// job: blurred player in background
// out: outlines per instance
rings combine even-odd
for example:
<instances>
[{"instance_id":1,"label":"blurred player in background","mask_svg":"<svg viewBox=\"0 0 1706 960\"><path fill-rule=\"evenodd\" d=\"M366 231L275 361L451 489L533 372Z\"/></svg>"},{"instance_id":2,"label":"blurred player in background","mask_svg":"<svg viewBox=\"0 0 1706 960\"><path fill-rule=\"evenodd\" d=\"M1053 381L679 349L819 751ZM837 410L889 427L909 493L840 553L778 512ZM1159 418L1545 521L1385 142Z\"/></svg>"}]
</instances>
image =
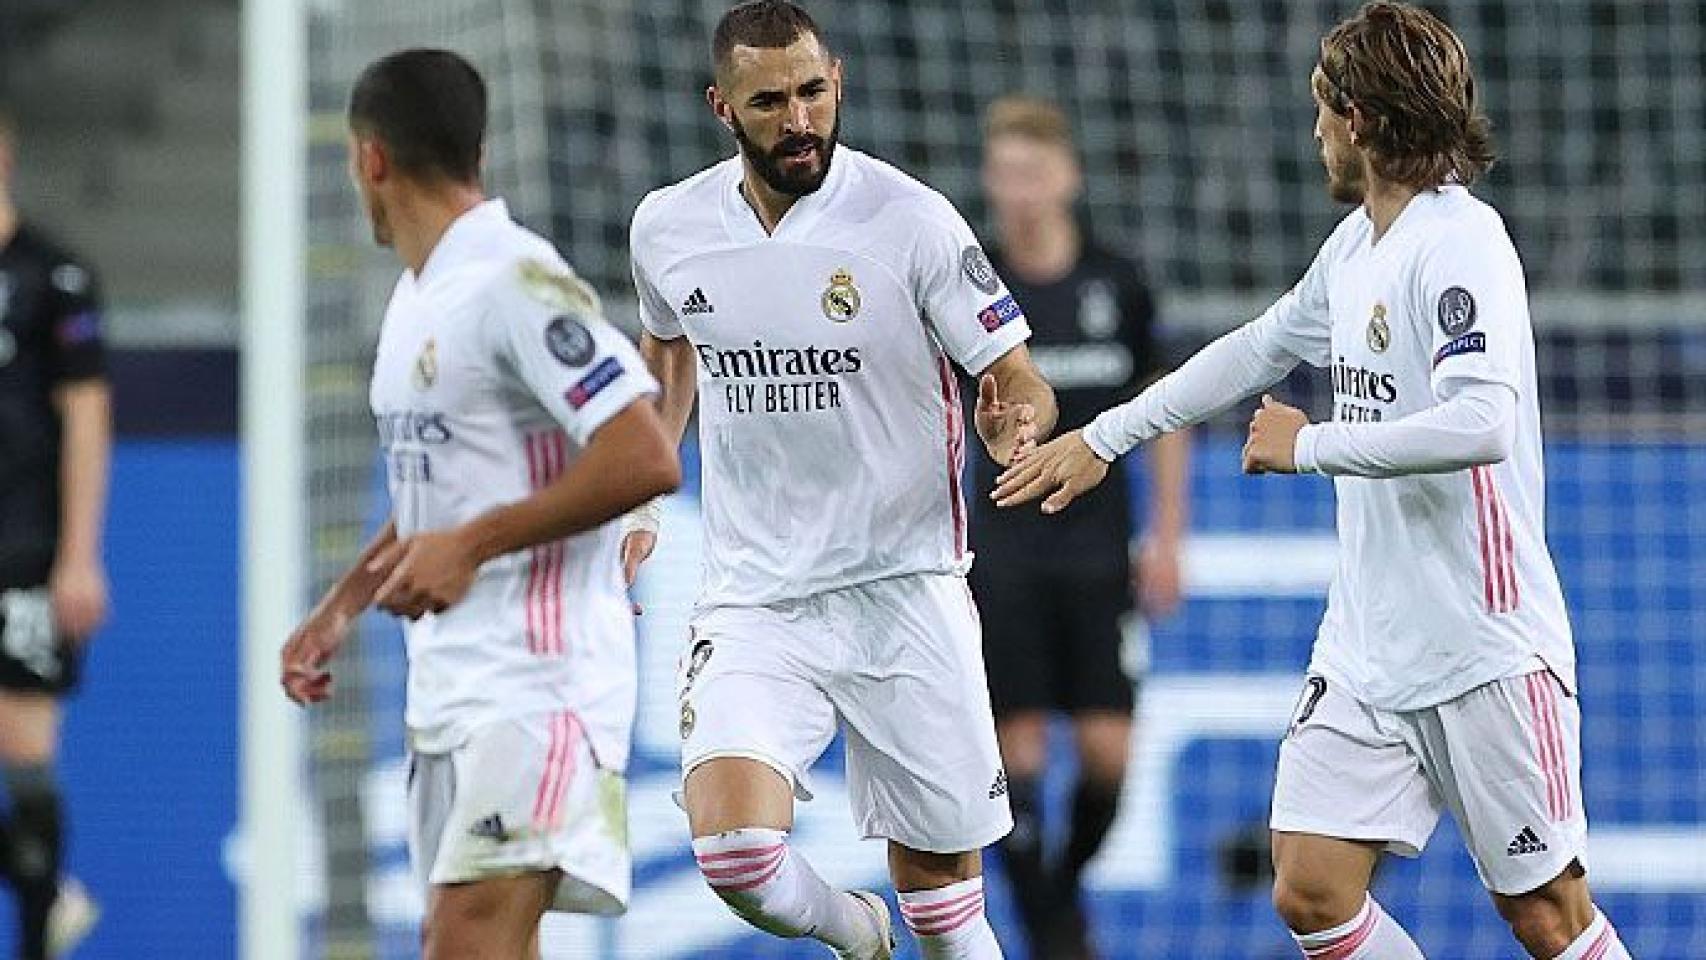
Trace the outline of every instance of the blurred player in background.
<instances>
[{"instance_id":1,"label":"blurred player in background","mask_svg":"<svg viewBox=\"0 0 1706 960\"><path fill-rule=\"evenodd\" d=\"M281 657L285 690L299 703L318 702L331 692L327 664L370 603L407 619L410 851L428 898L422 950L428 960L536 957L538 922L547 909L613 914L625 908L630 882L622 788L636 693L632 618L618 562L618 526L606 522L679 484L679 465L652 403L657 388L630 343L602 319L598 300L545 240L513 223L502 200L486 200L479 179L488 103L482 78L451 52L414 49L385 57L362 73L349 102L351 169L378 243L393 248L405 266L384 319L370 393L391 486L392 519L290 639Z\"/></svg>"},{"instance_id":2,"label":"blurred player in background","mask_svg":"<svg viewBox=\"0 0 1706 960\"><path fill-rule=\"evenodd\" d=\"M985 656L1015 825L1000 846L1035 956L1066 959L1092 956L1079 894L1080 873L1100 848L1117 810L1132 735L1133 679L1122 660L1122 635L1133 609L1132 519L1127 484L1118 463L1112 481L1085 496L1073 513L1059 520L974 505L971 542L979 558L970 578L985 624ZM1031 355L1057 395L1061 423L1081 425L1165 372L1162 353L1155 339L1155 303L1134 262L1100 246L1080 228L1074 208L1083 182L1068 122L1056 104L1011 96L990 105L986 126L984 184L999 234L990 256L1032 324ZM1164 437L1151 447L1151 512L1136 583L1146 616L1169 614L1179 598L1179 547L1184 527L1188 433ZM1078 749L1078 778L1070 800L1071 821L1063 851L1045 854L1041 798L1050 712L1071 715ZM992 462L977 457L975 490L993 487Z\"/></svg>"},{"instance_id":3,"label":"blurred player in background","mask_svg":"<svg viewBox=\"0 0 1706 960\"><path fill-rule=\"evenodd\" d=\"M62 954L82 939L95 921L96 910L79 883L61 879L65 817L55 765L61 712L59 698L76 686L83 645L108 616L108 592L101 551L112 439L111 412L95 280L89 269L22 220L9 191L15 159L13 125L0 107L0 765L10 806L0 834L0 867L18 895L19 957L34 960Z\"/></svg>"},{"instance_id":4,"label":"blurred player in background","mask_svg":"<svg viewBox=\"0 0 1706 960\"><path fill-rule=\"evenodd\" d=\"M1455 816L1485 885L1518 941L1533 957L1593 960L1630 956L1587 889L1574 646L1559 583L1543 536L1544 480L1533 341L1523 269L1500 216L1466 189L1493 159L1488 120L1478 111L1468 55L1452 29L1419 7L1370 3L1325 36L1310 84L1319 110L1315 127L1333 199L1358 205L1327 240L1299 284L1258 319L1220 339L1142 395L1042 449L1002 479L996 495L1005 506L1046 495L1043 510L1054 513L1102 480L1110 462L1139 443L1203 419L1278 381L1300 362L1331 368L1335 408L1332 422L1309 425L1305 414L1265 397L1250 426L1243 467L1250 473L1322 473L1335 477L1341 555L1302 698L1281 750L1272 808L1276 906L1307 956L1343 960L1396 960L1423 956L1406 932L1367 895L1370 875L1382 850L1415 856L1445 809Z\"/></svg>"},{"instance_id":5,"label":"blurred player in background","mask_svg":"<svg viewBox=\"0 0 1706 960\"><path fill-rule=\"evenodd\" d=\"M698 862L710 886L735 912L762 930L784 937L814 937L850 959L891 956L890 917L880 897L831 889L788 844L794 800L810 798L808 769L843 729L853 810L865 836L885 838L903 915L926 958L994 958L1001 953L984 914L980 851L1011 828L1007 791L989 705L977 615L964 576L970 562L960 484L965 431L953 364L981 377L975 427L996 461L1007 464L1055 422L1054 397L1026 355L1027 323L962 218L943 196L874 158L837 145L842 70L810 16L790 3L760 0L727 11L714 32L710 106L737 142L739 155L649 196L634 214L631 250L643 324L642 350L663 385L663 410L672 437L681 438L698 395L704 475L706 574L681 679L684 796ZM637 530L625 551L631 567L652 549L653 533Z\"/></svg>"}]
</instances>

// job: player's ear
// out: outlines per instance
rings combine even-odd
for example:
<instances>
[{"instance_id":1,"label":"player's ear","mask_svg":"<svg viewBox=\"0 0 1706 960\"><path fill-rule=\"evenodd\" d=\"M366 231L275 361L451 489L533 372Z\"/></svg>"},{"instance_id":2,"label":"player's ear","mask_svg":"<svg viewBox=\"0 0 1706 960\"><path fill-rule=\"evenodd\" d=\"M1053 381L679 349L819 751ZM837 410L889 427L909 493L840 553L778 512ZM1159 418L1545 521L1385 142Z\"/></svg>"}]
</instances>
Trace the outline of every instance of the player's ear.
<instances>
[{"instance_id":1,"label":"player's ear","mask_svg":"<svg viewBox=\"0 0 1706 960\"><path fill-rule=\"evenodd\" d=\"M706 88L706 100L714 114L721 123L732 132L733 128L731 117L732 110L716 85L712 84Z\"/></svg>"},{"instance_id":2,"label":"player's ear","mask_svg":"<svg viewBox=\"0 0 1706 960\"><path fill-rule=\"evenodd\" d=\"M841 104L844 87L843 61L837 57L831 59L830 70L830 78L835 90L837 104Z\"/></svg>"}]
</instances>

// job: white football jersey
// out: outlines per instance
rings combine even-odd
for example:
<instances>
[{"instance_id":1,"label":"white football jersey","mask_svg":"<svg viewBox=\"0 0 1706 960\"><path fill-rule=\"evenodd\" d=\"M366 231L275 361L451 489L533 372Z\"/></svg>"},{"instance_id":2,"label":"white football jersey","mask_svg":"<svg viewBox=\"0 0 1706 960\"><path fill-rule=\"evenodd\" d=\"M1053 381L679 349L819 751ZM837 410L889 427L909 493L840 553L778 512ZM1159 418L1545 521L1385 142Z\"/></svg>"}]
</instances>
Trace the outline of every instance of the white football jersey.
<instances>
[{"instance_id":1,"label":"white football jersey","mask_svg":"<svg viewBox=\"0 0 1706 960\"><path fill-rule=\"evenodd\" d=\"M1331 368L1336 422L1388 421L1429 408L1449 394L1454 380L1505 384L1518 395L1513 453L1503 463L1448 473L1381 479L1335 477L1340 556L1310 668L1346 686L1365 702L1395 711L1440 704L1484 683L1529 671L1542 662L1574 690L1574 648L1561 588L1544 538L1544 474L1532 331L1523 268L1498 212L1457 185L1418 194L1375 245L1372 223L1360 206L1335 229L1298 285L1256 321L1264 335L1313 365Z\"/></svg>"},{"instance_id":2,"label":"white football jersey","mask_svg":"<svg viewBox=\"0 0 1706 960\"><path fill-rule=\"evenodd\" d=\"M963 572L969 567L961 477L966 438L953 363L976 375L1029 337L1029 327L963 219L944 197L885 163L840 146L821 189L796 201L769 236L741 194L742 163L735 157L645 198L633 218L631 253L643 325L658 339L690 338L696 353L707 555L701 607L767 604L905 574Z\"/></svg>"},{"instance_id":3,"label":"white football jersey","mask_svg":"<svg viewBox=\"0 0 1706 960\"><path fill-rule=\"evenodd\" d=\"M499 506L523 499L563 474L602 424L657 387L630 342L602 319L596 296L568 267L550 243L512 222L503 203L494 199L464 214L443 236L418 277L406 271L395 288L383 323L371 390L398 532L402 537L461 525ZM494 560L482 566L467 598L446 611L404 625L409 659L406 722L416 747L434 753L460 745L474 727L503 718L570 709L578 713L602 764L620 769L626 762L635 691L632 613L618 566L618 525L607 526Z\"/></svg>"}]
</instances>

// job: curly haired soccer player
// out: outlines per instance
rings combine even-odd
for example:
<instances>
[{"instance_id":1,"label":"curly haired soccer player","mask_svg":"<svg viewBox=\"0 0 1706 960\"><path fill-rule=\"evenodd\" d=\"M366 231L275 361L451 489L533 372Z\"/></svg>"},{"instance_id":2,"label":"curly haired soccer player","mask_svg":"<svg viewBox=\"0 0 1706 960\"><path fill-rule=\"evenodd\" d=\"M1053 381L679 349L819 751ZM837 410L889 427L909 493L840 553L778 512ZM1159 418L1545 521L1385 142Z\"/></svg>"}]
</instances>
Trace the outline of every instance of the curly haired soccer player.
<instances>
[{"instance_id":1,"label":"curly haired soccer player","mask_svg":"<svg viewBox=\"0 0 1706 960\"><path fill-rule=\"evenodd\" d=\"M1485 885L1516 938L1532 957L1589 960L1630 956L1587 889L1573 639L1562 593L1543 535L1544 478L1533 343L1523 268L1499 214L1467 189L1493 159L1487 119L1479 112L1467 52L1451 28L1417 6L1377 1L1326 34L1310 82L1318 108L1315 127L1333 199L1358 206L1331 234L1298 285L1253 322L1221 338L1139 397L1040 449L1000 481L994 496L1008 506L1044 497L1043 510L1055 513L1102 480L1111 461L1145 441L1197 422L1278 381L1301 362L1331 369L1335 411L1330 423L1309 424L1304 413L1265 397L1251 424L1242 460L1250 473L1321 473L1335 478L1340 559L1299 707L1281 748L1272 806L1276 906L1306 956L1320 960L1412 960L1423 955L1404 930L1367 894L1371 873L1382 850L1415 856L1446 809L1456 818Z\"/></svg>"}]
</instances>

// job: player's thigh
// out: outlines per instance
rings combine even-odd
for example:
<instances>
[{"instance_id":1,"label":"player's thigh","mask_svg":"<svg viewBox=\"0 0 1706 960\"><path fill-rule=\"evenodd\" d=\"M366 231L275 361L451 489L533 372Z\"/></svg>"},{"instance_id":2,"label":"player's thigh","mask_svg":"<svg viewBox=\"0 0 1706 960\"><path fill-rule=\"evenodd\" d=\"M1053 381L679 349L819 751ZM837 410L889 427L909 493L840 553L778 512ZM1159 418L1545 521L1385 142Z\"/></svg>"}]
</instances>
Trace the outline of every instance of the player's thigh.
<instances>
[{"instance_id":1,"label":"player's thigh","mask_svg":"<svg viewBox=\"0 0 1706 960\"><path fill-rule=\"evenodd\" d=\"M1517 895L1538 889L1563 874L1572 863L1585 855L1587 828L1580 787L1580 705L1550 671L1542 670L1485 684L1452 701L1418 714L1417 724L1429 775L1456 819L1485 886L1496 894Z\"/></svg>"},{"instance_id":2,"label":"player's thigh","mask_svg":"<svg viewBox=\"0 0 1706 960\"><path fill-rule=\"evenodd\" d=\"M50 591L45 587L0 590L0 762L35 763L51 761L57 753L60 718L59 697L75 688L80 671L81 647L60 634L53 616Z\"/></svg>"},{"instance_id":3,"label":"player's thigh","mask_svg":"<svg viewBox=\"0 0 1706 960\"><path fill-rule=\"evenodd\" d=\"M780 779L785 796L811 799L809 769L833 739L836 729L835 708L822 686L833 642L823 631L812 600L789 606L716 609L696 618L689 647L680 664L677 681L685 801L697 827L772 826L776 809L774 784ZM748 812L765 820L724 825Z\"/></svg>"},{"instance_id":4,"label":"player's thigh","mask_svg":"<svg viewBox=\"0 0 1706 960\"><path fill-rule=\"evenodd\" d=\"M1280 747L1269 826L1276 832L1312 835L1342 840L1375 842L1400 855L1417 856L1437 824L1441 807L1399 722L1390 715L1362 703L1344 689L1317 675L1307 677L1290 725Z\"/></svg>"},{"instance_id":5,"label":"player's thigh","mask_svg":"<svg viewBox=\"0 0 1706 960\"><path fill-rule=\"evenodd\" d=\"M526 960L531 956L541 918L553 900L559 877L554 873L537 873L464 883L435 885L431 891L422 930L423 960Z\"/></svg>"},{"instance_id":6,"label":"player's thigh","mask_svg":"<svg viewBox=\"0 0 1706 960\"><path fill-rule=\"evenodd\" d=\"M430 890L531 876L551 876L556 909L601 914L619 913L626 904L630 885L624 789L620 772L601 768L578 719L569 711L497 721L477 728L467 742L447 754L418 754L411 760L411 848L417 874Z\"/></svg>"},{"instance_id":7,"label":"player's thigh","mask_svg":"<svg viewBox=\"0 0 1706 960\"><path fill-rule=\"evenodd\" d=\"M830 690L846 726L849 788L855 816L866 836L885 838L922 852L949 853L978 850L1011 830L1007 777L1001 761L986 685L975 608L961 577L931 575L896 578L833 594L830 609L837 632L843 639L847 660Z\"/></svg>"},{"instance_id":8,"label":"player's thigh","mask_svg":"<svg viewBox=\"0 0 1706 960\"><path fill-rule=\"evenodd\" d=\"M1056 616L1057 598L1051 595L1044 577L1031 571L1027 565L1002 565L999 558L980 556L968 579L980 615L983 650L992 708L998 720L1061 709L1065 705L1061 653L1053 646L1062 626Z\"/></svg>"},{"instance_id":9,"label":"player's thigh","mask_svg":"<svg viewBox=\"0 0 1706 960\"><path fill-rule=\"evenodd\" d=\"M0 762L13 764L50 762L56 755L60 729L61 709L56 695L38 690L8 688L0 685Z\"/></svg>"}]
</instances>

